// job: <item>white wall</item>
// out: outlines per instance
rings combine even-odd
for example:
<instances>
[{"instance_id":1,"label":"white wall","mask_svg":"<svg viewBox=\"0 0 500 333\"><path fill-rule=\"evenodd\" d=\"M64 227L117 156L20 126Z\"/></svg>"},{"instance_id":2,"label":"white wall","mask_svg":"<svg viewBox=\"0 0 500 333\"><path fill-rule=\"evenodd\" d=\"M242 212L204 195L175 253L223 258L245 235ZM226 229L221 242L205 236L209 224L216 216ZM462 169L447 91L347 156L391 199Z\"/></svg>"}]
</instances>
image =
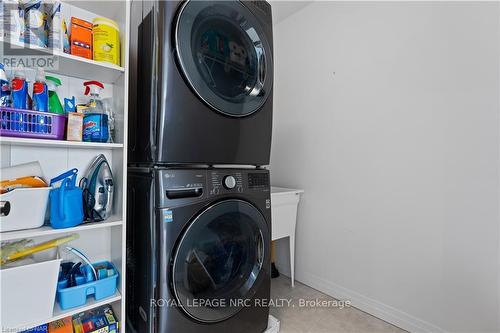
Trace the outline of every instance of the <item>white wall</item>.
<instances>
[{"instance_id":1,"label":"white wall","mask_svg":"<svg viewBox=\"0 0 500 333\"><path fill-rule=\"evenodd\" d=\"M356 306L412 331L499 332L499 166L499 3L358 3L315 2L275 26L275 110L271 169L273 185L305 189L300 205L296 249L296 272L298 280L335 296L352 299Z\"/></svg>"}]
</instances>

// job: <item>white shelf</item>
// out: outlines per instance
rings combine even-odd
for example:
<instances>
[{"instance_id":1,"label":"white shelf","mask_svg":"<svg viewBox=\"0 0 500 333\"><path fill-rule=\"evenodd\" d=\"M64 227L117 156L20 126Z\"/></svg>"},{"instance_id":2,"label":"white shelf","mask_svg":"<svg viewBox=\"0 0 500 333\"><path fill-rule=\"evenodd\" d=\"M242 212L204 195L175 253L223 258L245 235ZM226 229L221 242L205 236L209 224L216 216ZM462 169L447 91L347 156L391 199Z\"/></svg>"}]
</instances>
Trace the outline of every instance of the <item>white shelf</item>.
<instances>
[{"instance_id":1,"label":"white shelf","mask_svg":"<svg viewBox=\"0 0 500 333\"><path fill-rule=\"evenodd\" d=\"M0 137L0 144L7 144L21 146L59 147L77 148L81 148L86 149L86 148L107 149L118 149L123 148L124 145L120 143L106 143L84 142L80 142L60 140L35 139L27 138L4 137Z\"/></svg>"},{"instance_id":2,"label":"white shelf","mask_svg":"<svg viewBox=\"0 0 500 333\"><path fill-rule=\"evenodd\" d=\"M18 327L18 329L22 329L24 330L57 320L83 312L89 310L96 308L100 306L118 301L122 299L121 293L117 290L113 296L97 301L92 296L87 299L87 303L83 306L70 309L66 310L62 310L59 306L57 302L55 302L53 313L53 316L44 320L32 323Z\"/></svg>"},{"instance_id":3,"label":"white shelf","mask_svg":"<svg viewBox=\"0 0 500 333\"><path fill-rule=\"evenodd\" d=\"M87 223L71 228L59 229L55 229L49 226L45 226L40 228L23 230L13 231L0 233L0 241L6 241L19 239L62 234L80 232L84 231L97 229L108 228L116 226L123 226L123 221L119 218L115 218L111 217L107 220L102 222Z\"/></svg>"},{"instance_id":4,"label":"white shelf","mask_svg":"<svg viewBox=\"0 0 500 333\"><path fill-rule=\"evenodd\" d=\"M80 57L65 53L59 50L54 50L46 48L42 48L37 46L31 46L24 48L24 43L12 43L9 41L0 38L0 47L4 49L7 47L18 48L21 56L25 51L27 55L37 54L44 55L53 55L58 57L54 69L47 69L47 71L51 73L65 75L87 80L97 80L106 83L113 83L119 79L125 72L125 68L106 62L100 62Z\"/></svg>"},{"instance_id":5,"label":"white shelf","mask_svg":"<svg viewBox=\"0 0 500 333\"><path fill-rule=\"evenodd\" d=\"M46 72L61 76L63 84L61 96L75 96L77 100L83 98L80 80L96 80L102 82L107 88L106 92L113 101L113 107L116 112L115 123L115 133L120 143L94 143L8 137L0 137L0 167L6 167L38 160L45 174L49 179L71 168L86 170L89 164L97 154L104 154L108 160L113 172L115 186L113 209L116 215L104 222L85 224L73 228L61 229L46 227L28 230L0 233L0 241L27 238L52 238L71 233L78 233L81 237L73 243L93 259L107 258L115 265L120 274L117 293L111 297L97 302L91 296L85 306L63 311L55 304L51 317L40 321L29 323L32 327L48 322L56 320L111 303L120 322L120 333L126 333L125 317L126 265L127 145L129 82L129 58L130 30L133 26L130 19L131 1L119 1L61 0L68 5L63 11L68 24L69 18L74 16L89 21L98 16L107 17L116 21L120 28L122 67L108 63L95 61L63 53L59 50L26 47L0 38L0 53L8 47L22 46L21 55L24 51L28 57L56 55L58 63L55 69L45 68ZM28 322L34 320L28 316L24 316ZM29 328L27 324L21 327Z\"/></svg>"}]
</instances>

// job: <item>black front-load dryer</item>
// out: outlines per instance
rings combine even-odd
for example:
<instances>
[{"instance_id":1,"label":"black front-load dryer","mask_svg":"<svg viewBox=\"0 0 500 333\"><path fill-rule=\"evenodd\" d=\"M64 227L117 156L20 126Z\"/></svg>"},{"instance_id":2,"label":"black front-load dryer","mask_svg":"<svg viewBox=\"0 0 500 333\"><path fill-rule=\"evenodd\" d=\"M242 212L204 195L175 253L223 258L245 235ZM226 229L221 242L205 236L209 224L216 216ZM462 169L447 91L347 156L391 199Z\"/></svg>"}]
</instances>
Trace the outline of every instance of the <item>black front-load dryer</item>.
<instances>
[{"instance_id":1,"label":"black front-load dryer","mask_svg":"<svg viewBox=\"0 0 500 333\"><path fill-rule=\"evenodd\" d=\"M127 245L127 325L133 331L140 333L159 333L172 332L195 333L261 333L267 328L270 291L270 253L271 223L269 173L265 170L208 169L129 168L128 184Z\"/></svg>"},{"instance_id":2,"label":"black front-load dryer","mask_svg":"<svg viewBox=\"0 0 500 333\"><path fill-rule=\"evenodd\" d=\"M273 45L271 7L266 1L197 1L184 1L155 1L151 7L132 11L139 23L137 36L133 35L131 57L133 72L132 85L129 112L129 162L166 165L209 164L269 165L272 127Z\"/></svg>"}]
</instances>

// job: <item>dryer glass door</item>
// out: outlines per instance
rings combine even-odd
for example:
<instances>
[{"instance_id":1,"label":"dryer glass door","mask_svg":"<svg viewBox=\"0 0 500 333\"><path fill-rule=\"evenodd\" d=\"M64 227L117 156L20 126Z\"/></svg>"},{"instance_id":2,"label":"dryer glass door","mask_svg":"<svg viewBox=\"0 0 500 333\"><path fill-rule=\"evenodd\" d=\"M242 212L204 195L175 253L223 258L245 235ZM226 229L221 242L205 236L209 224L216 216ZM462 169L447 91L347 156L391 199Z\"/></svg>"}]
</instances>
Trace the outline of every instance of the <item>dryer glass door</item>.
<instances>
[{"instance_id":1,"label":"dryer glass door","mask_svg":"<svg viewBox=\"0 0 500 333\"><path fill-rule=\"evenodd\" d=\"M181 69L192 88L201 99L215 110L230 116L240 117L249 115L258 110L265 102L271 90L273 69L272 65L271 48L263 33L260 22L248 8L238 1L186 1L178 16L175 36L176 40L176 50Z\"/></svg>"},{"instance_id":2,"label":"dryer glass door","mask_svg":"<svg viewBox=\"0 0 500 333\"><path fill-rule=\"evenodd\" d=\"M269 255L270 237L270 231L264 218L257 208L247 202L239 200L227 200L209 207L198 215L191 223L182 236L174 253L172 275L172 285L174 293L183 310L191 317L202 322L216 322L224 320L238 313L245 305L242 300L252 298L263 277L261 273L263 263Z\"/></svg>"}]
</instances>

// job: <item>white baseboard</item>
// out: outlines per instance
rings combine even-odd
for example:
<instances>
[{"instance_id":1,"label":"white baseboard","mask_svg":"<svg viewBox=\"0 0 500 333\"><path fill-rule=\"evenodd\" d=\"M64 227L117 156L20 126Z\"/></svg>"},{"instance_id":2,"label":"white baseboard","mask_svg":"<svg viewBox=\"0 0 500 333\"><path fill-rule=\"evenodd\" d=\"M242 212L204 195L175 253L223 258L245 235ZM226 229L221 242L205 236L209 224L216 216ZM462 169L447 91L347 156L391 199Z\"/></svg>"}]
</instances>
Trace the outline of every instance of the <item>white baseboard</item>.
<instances>
[{"instance_id":1,"label":"white baseboard","mask_svg":"<svg viewBox=\"0 0 500 333\"><path fill-rule=\"evenodd\" d=\"M309 273L303 272L296 276L296 280L335 298L341 300L350 300L352 306L410 332L417 333L449 333L443 329L395 308L340 286Z\"/></svg>"}]
</instances>

